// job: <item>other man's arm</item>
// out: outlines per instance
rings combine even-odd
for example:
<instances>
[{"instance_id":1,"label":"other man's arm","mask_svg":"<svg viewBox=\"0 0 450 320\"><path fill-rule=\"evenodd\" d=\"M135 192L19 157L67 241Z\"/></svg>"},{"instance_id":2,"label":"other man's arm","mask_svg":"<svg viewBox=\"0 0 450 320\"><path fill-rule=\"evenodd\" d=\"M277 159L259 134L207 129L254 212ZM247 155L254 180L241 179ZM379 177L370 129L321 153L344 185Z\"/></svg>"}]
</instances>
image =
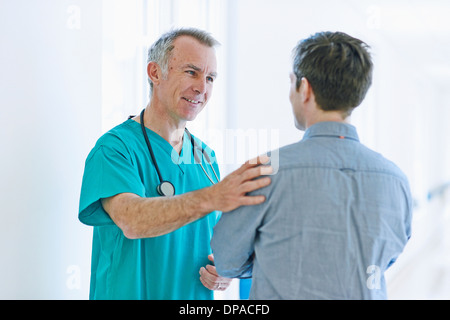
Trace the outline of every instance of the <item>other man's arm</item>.
<instances>
[{"instance_id":1,"label":"other man's arm","mask_svg":"<svg viewBox=\"0 0 450 320\"><path fill-rule=\"evenodd\" d=\"M265 197L260 195L250 196L246 194L270 184L270 177L256 178L260 176L270 174L273 169L269 166L259 166L269 161L268 156L261 156L248 161L217 184L203 189L171 197L159 197L145 198L129 193L122 193L102 200L103 207L117 226L122 230L127 238L132 239L155 237L169 233L214 211L228 212L243 205L255 205L264 202Z\"/></svg>"}]
</instances>

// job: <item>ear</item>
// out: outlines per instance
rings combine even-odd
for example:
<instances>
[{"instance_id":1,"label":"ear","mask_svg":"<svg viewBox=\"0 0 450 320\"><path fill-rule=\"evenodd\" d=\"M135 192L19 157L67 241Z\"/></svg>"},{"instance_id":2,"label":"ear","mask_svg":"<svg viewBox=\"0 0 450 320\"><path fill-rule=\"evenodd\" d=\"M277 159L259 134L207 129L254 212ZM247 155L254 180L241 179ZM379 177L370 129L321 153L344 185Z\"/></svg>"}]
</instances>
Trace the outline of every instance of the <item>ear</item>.
<instances>
[{"instance_id":1,"label":"ear","mask_svg":"<svg viewBox=\"0 0 450 320\"><path fill-rule=\"evenodd\" d=\"M313 96L314 94L312 90L312 88L307 78L303 77L301 80L301 84L299 90L304 103L309 101Z\"/></svg>"},{"instance_id":2,"label":"ear","mask_svg":"<svg viewBox=\"0 0 450 320\"><path fill-rule=\"evenodd\" d=\"M147 66L147 74L150 79L153 83L153 85L158 85L162 77L162 74L160 66L155 62L149 62Z\"/></svg>"}]
</instances>

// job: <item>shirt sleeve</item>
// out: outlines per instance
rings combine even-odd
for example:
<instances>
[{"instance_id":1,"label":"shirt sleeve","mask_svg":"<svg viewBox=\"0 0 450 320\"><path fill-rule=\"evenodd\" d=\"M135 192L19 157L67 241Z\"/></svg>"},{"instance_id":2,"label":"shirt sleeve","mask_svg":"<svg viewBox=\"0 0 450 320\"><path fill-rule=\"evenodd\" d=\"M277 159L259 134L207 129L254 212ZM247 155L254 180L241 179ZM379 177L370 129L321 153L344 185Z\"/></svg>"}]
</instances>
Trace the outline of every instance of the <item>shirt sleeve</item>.
<instances>
[{"instance_id":1,"label":"shirt sleeve","mask_svg":"<svg viewBox=\"0 0 450 320\"><path fill-rule=\"evenodd\" d=\"M86 161L82 184L80 197L79 220L85 224L95 226L110 225L114 223L102 206L101 199L110 197L122 193L133 193L143 197L145 196L145 188L139 175L138 169L127 152L116 147L112 147L104 145L100 145L91 151Z\"/></svg>"},{"instance_id":2,"label":"shirt sleeve","mask_svg":"<svg viewBox=\"0 0 450 320\"><path fill-rule=\"evenodd\" d=\"M244 206L230 212L223 213L218 223L214 228L214 233L211 242L211 246L214 256L214 264L219 275L230 278L239 278L243 279L252 277L255 238L264 215L264 205L257 205L255 206Z\"/></svg>"}]
</instances>

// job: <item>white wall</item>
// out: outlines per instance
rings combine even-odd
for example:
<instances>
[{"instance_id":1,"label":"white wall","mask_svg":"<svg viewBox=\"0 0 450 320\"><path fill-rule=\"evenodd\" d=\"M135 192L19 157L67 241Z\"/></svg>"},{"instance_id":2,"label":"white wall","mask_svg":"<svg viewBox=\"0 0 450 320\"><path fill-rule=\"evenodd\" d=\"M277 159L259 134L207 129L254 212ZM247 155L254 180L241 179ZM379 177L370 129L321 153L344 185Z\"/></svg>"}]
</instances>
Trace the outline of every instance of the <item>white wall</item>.
<instances>
[{"instance_id":1,"label":"white wall","mask_svg":"<svg viewBox=\"0 0 450 320\"><path fill-rule=\"evenodd\" d=\"M86 299L88 291L92 230L80 224L77 217L80 188L85 159L101 128L101 1L80 0L76 1L56 0L17 0L0 2L0 113L1 158L0 163L0 202L1 206L0 243L0 299Z\"/></svg>"}]
</instances>

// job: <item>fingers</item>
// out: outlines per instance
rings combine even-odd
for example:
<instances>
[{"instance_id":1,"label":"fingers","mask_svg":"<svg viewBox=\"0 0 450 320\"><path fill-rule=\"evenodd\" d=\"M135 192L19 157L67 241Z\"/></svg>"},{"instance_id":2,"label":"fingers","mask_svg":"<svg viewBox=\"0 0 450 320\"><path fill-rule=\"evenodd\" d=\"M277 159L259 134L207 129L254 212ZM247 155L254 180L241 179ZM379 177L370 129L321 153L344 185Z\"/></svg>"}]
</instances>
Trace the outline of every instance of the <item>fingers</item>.
<instances>
[{"instance_id":1,"label":"fingers","mask_svg":"<svg viewBox=\"0 0 450 320\"><path fill-rule=\"evenodd\" d=\"M261 155L257 157L249 160L247 161L237 170L236 171L241 173L248 169L249 168L259 166L259 165L268 163L270 161L270 157L269 157L266 155Z\"/></svg>"},{"instance_id":2,"label":"fingers","mask_svg":"<svg viewBox=\"0 0 450 320\"><path fill-rule=\"evenodd\" d=\"M273 168L270 166L260 166L254 168L248 169L242 173L241 174L243 178L243 180L251 180L258 177L262 175L269 175L273 172Z\"/></svg>"},{"instance_id":3,"label":"fingers","mask_svg":"<svg viewBox=\"0 0 450 320\"><path fill-rule=\"evenodd\" d=\"M270 161L270 157L264 154L262 155L260 155L255 158L249 160L244 164L247 164L251 166L257 166L255 165L265 164L269 162Z\"/></svg>"},{"instance_id":4,"label":"fingers","mask_svg":"<svg viewBox=\"0 0 450 320\"><path fill-rule=\"evenodd\" d=\"M265 197L254 195L251 196L246 194L264 187L271 183L270 177L264 177L264 175L269 175L273 173L273 168L269 165L262 165L270 160L269 156L263 155L248 161L239 168L230 174L218 183L209 189L212 194L211 198L214 203L213 205L216 211L229 212L243 205L254 205L259 204L265 201Z\"/></svg>"},{"instance_id":5,"label":"fingers","mask_svg":"<svg viewBox=\"0 0 450 320\"><path fill-rule=\"evenodd\" d=\"M230 284L232 279L225 278L218 275L215 267L211 265L207 265L206 267L202 267L199 272L200 276L200 280L203 285L207 288L211 290L214 290L223 291L228 288L229 284Z\"/></svg>"},{"instance_id":6,"label":"fingers","mask_svg":"<svg viewBox=\"0 0 450 320\"><path fill-rule=\"evenodd\" d=\"M255 196L247 196L241 199L240 204L242 206L248 206L262 204L266 200L265 196L259 195Z\"/></svg>"},{"instance_id":7,"label":"fingers","mask_svg":"<svg viewBox=\"0 0 450 320\"><path fill-rule=\"evenodd\" d=\"M241 187L241 191L245 193L247 193L264 187L269 185L271 183L271 179L268 177L263 177L263 178L247 181L242 183Z\"/></svg>"},{"instance_id":8,"label":"fingers","mask_svg":"<svg viewBox=\"0 0 450 320\"><path fill-rule=\"evenodd\" d=\"M201 273L200 280L203 285L207 288L211 290L217 290L221 291L225 290L228 286L228 282L226 281L220 281L221 279L225 279L213 275L208 272L205 268L201 268Z\"/></svg>"},{"instance_id":9,"label":"fingers","mask_svg":"<svg viewBox=\"0 0 450 320\"><path fill-rule=\"evenodd\" d=\"M207 288L211 290L214 290L215 285L215 281L214 280L208 273L204 267L202 267L199 272L200 276L200 280L203 285Z\"/></svg>"},{"instance_id":10,"label":"fingers","mask_svg":"<svg viewBox=\"0 0 450 320\"><path fill-rule=\"evenodd\" d=\"M206 269L209 273L217 278L221 277L217 274L216 267L211 265L206 265L205 269Z\"/></svg>"},{"instance_id":11,"label":"fingers","mask_svg":"<svg viewBox=\"0 0 450 320\"><path fill-rule=\"evenodd\" d=\"M265 177L259 179L247 181L242 183L235 191L239 191L240 196L236 199L235 206L250 205L255 205L263 203L267 199L262 195L246 195L249 193L269 185L271 183L271 179L269 177ZM228 212L224 210L223 212Z\"/></svg>"}]
</instances>

